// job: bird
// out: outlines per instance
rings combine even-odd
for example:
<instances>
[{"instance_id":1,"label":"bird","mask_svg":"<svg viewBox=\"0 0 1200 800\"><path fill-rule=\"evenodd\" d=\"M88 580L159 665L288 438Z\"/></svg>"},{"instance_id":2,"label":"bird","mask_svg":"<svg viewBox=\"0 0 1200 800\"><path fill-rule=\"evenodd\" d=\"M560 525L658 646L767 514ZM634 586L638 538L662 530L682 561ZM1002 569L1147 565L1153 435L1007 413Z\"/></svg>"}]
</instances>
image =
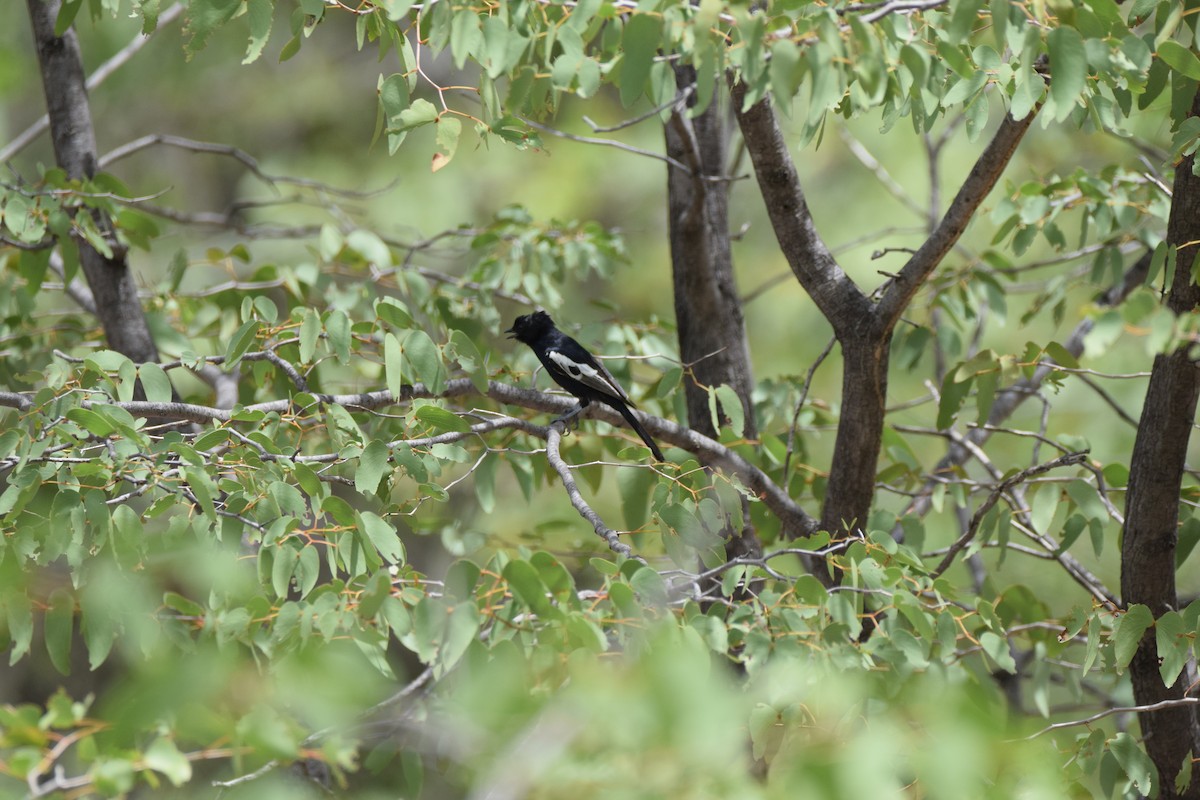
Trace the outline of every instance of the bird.
<instances>
[{"instance_id":1,"label":"bird","mask_svg":"<svg viewBox=\"0 0 1200 800\"><path fill-rule=\"evenodd\" d=\"M648 447L657 461L665 461L664 455L631 409L635 407L632 400L607 369L585 348L574 339L558 329L547 312L540 310L534 313L517 317L512 326L506 332L509 337L529 346L555 382L578 399L579 405L569 413L558 418L553 422L570 422L594 400L607 405L619 412Z\"/></svg>"}]
</instances>

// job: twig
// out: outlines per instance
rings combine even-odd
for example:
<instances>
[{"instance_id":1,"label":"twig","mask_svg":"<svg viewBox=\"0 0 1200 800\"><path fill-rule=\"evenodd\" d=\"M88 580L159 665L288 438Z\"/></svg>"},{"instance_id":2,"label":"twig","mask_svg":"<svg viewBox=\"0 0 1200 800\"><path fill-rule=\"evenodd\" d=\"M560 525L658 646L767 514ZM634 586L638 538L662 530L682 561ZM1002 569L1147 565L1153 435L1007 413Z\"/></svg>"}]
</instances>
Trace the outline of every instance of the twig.
<instances>
[{"instance_id":1,"label":"twig","mask_svg":"<svg viewBox=\"0 0 1200 800\"><path fill-rule=\"evenodd\" d=\"M604 539L612 551L623 557L642 559L633 555L631 547L620 540L618 533L607 526L597 512L589 506L582 496L568 466L560 455L560 446L562 434L565 423L557 422L549 426L546 453L548 461L558 474L573 506L584 519L591 523L597 535Z\"/></svg>"},{"instance_id":2,"label":"twig","mask_svg":"<svg viewBox=\"0 0 1200 800\"><path fill-rule=\"evenodd\" d=\"M1109 716L1117 714L1150 712L1185 706L1200 704L1200 697L1183 697L1159 701L1161 702L1140 706L1123 706L1107 709L1084 719L1074 720L1054 723L1024 738L1025 742L1031 740L1053 731L1071 727L1087 725Z\"/></svg>"},{"instance_id":3,"label":"twig","mask_svg":"<svg viewBox=\"0 0 1200 800\"><path fill-rule=\"evenodd\" d=\"M1044 463L1023 470L1000 482L985 501L981 504L972 517L968 528L951 546L943 559L929 576L936 579L949 568L958 554L974 538L985 515L992 508L1002 495L1013 487L1030 478L1063 466L1078 465L1086 459L1087 450L1068 454Z\"/></svg>"},{"instance_id":4,"label":"twig","mask_svg":"<svg viewBox=\"0 0 1200 800\"><path fill-rule=\"evenodd\" d=\"M693 170L678 160L664 154L633 146L617 140L573 134L543 125L528 119L521 118L521 121L533 128L557 137L581 143L607 146L628 152L662 161L700 180L721 182L733 179L723 176L712 176L706 175L696 176Z\"/></svg>"},{"instance_id":5,"label":"twig","mask_svg":"<svg viewBox=\"0 0 1200 800\"><path fill-rule=\"evenodd\" d=\"M675 97L641 114L611 126L599 126L586 115L582 117L583 121L590 126L594 133L608 133L628 128L657 115L666 110L684 104L696 88L694 83L682 88Z\"/></svg>"},{"instance_id":6,"label":"twig","mask_svg":"<svg viewBox=\"0 0 1200 800\"><path fill-rule=\"evenodd\" d=\"M810 390L815 372L831 352L836 342L836 338L832 336L823 350L817 357L807 372L800 396L797 402L790 427L782 473L786 484L789 473L790 461L793 454L798 418L803 408Z\"/></svg>"}]
</instances>

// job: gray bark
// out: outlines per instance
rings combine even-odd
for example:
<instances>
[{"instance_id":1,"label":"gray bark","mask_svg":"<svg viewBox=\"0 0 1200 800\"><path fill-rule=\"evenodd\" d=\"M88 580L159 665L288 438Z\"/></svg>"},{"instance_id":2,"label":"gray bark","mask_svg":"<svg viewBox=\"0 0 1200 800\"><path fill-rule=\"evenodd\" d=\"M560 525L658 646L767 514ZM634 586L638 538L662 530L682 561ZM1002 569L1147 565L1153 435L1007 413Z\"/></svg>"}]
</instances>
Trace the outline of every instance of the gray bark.
<instances>
[{"instance_id":1,"label":"gray bark","mask_svg":"<svg viewBox=\"0 0 1200 800\"><path fill-rule=\"evenodd\" d=\"M87 180L95 175L98 157L78 39L72 27L60 37L55 35L55 24L62 0L27 0L40 67L56 161L71 180ZM110 240L113 256L107 257L81 238L77 239L81 268L94 297L96 315L103 327L109 347L139 363L158 360L158 352L150 333L138 296L136 283L124 251L114 238ZM97 228L102 231L112 231L111 221L99 212L92 212Z\"/></svg>"}]
</instances>

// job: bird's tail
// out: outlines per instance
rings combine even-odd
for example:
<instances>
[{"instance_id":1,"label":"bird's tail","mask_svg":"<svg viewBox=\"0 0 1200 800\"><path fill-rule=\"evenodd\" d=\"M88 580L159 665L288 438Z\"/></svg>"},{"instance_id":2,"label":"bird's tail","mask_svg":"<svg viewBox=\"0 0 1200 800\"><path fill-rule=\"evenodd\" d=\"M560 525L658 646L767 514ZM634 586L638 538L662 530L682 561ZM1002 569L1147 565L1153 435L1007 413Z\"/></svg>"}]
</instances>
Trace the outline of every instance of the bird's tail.
<instances>
[{"instance_id":1,"label":"bird's tail","mask_svg":"<svg viewBox=\"0 0 1200 800\"><path fill-rule=\"evenodd\" d=\"M622 404L618 408L628 423L648 447L651 451L656 461L662 462L666 460L664 455L660 449L643 426L634 413L628 406Z\"/></svg>"}]
</instances>

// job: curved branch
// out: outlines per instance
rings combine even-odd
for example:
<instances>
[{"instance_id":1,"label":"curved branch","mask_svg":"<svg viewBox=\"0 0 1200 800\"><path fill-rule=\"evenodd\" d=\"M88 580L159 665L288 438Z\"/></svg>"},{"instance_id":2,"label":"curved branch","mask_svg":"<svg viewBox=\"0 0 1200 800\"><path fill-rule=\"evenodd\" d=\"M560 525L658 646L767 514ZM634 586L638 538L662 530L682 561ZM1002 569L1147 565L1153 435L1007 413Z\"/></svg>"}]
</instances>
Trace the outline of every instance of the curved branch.
<instances>
[{"instance_id":1,"label":"curved branch","mask_svg":"<svg viewBox=\"0 0 1200 800\"><path fill-rule=\"evenodd\" d=\"M1023 119L1017 120L1006 114L991 141L981 154L957 193L937 227L900 271L896 279L888 285L877 307L877 313L886 328L890 328L897 322L909 303L928 277L955 245L1008 164L1038 111L1037 107Z\"/></svg>"},{"instance_id":2,"label":"curved branch","mask_svg":"<svg viewBox=\"0 0 1200 800\"><path fill-rule=\"evenodd\" d=\"M797 279L842 340L844 335L873 316L873 308L869 299L840 267L829 248L817 231L785 139L770 101L766 98L748 108L744 107L748 87L736 79L731 86L732 105L755 170L758 184L779 245Z\"/></svg>"},{"instance_id":3,"label":"curved branch","mask_svg":"<svg viewBox=\"0 0 1200 800\"><path fill-rule=\"evenodd\" d=\"M951 565L959 553L973 540L985 516L1005 492L1028 479L1062 466L1078 465L1084 462L1088 451L1065 454L1048 462L1025 469L1000 482L972 516L967 530L952 544L939 564L930 575L930 579L935 579L944 573Z\"/></svg>"},{"instance_id":4,"label":"curved branch","mask_svg":"<svg viewBox=\"0 0 1200 800\"><path fill-rule=\"evenodd\" d=\"M610 549L615 553L626 558L641 558L633 556L631 546L621 541L617 532L607 526L597 512L589 506L583 498L569 467L562 458L559 450L564 423L557 422L548 428L546 454L549 462L559 476L573 506L583 518L592 525L597 535L604 539Z\"/></svg>"}]
</instances>

